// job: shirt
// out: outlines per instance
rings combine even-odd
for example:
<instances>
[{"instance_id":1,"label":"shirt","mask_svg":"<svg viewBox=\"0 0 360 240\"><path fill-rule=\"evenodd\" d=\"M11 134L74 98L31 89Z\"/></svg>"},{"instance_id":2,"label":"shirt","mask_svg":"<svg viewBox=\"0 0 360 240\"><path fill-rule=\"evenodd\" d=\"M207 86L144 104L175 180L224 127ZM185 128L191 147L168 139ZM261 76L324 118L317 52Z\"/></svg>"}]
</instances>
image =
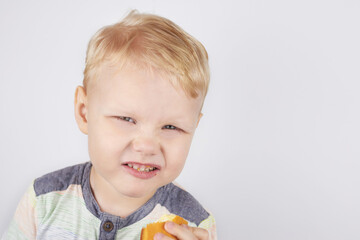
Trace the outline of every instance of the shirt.
<instances>
[{"instance_id":1,"label":"shirt","mask_svg":"<svg viewBox=\"0 0 360 240\"><path fill-rule=\"evenodd\" d=\"M109 240L130 239L140 239L141 229L150 223L158 220L166 214L176 214L187 220L190 226L203 228L209 231L211 240L216 240L216 226L214 216L206 211L196 199L186 191L171 183L159 188L151 199L128 217L123 218L102 212L93 195L90 185L90 172L92 165L90 161L59 170L45 175L34 180L22 198L17 208L8 230L1 239L51 239L62 240L76 239L80 240L91 239Z\"/></svg>"}]
</instances>

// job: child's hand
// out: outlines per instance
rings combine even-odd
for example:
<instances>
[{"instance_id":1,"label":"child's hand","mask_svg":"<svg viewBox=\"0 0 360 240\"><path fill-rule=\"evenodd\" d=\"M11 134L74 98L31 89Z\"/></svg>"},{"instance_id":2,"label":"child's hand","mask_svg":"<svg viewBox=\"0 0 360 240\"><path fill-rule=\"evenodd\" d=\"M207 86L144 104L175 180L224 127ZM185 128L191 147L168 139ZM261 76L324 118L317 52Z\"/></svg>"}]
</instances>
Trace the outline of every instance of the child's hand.
<instances>
[{"instance_id":1,"label":"child's hand","mask_svg":"<svg viewBox=\"0 0 360 240\"><path fill-rule=\"evenodd\" d=\"M165 226L165 230L169 233L177 237L177 239L182 240L208 240L209 238L209 234L207 230L201 228L191 227L187 225L179 225L173 222L166 222ZM173 240L173 239L167 236L160 233L159 233L155 235L154 240Z\"/></svg>"}]
</instances>

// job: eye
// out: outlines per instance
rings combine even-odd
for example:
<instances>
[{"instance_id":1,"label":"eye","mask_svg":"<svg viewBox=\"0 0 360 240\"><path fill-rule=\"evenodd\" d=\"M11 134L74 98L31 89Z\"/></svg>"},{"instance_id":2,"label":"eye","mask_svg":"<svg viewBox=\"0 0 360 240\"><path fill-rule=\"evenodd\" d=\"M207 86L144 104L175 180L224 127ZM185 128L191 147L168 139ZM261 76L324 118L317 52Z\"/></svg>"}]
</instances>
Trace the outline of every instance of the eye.
<instances>
[{"instance_id":1,"label":"eye","mask_svg":"<svg viewBox=\"0 0 360 240\"><path fill-rule=\"evenodd\" d=\"M117 119L125 121L132 123L136 123L136 121L129 117L121 116L119 116L115 118L117 118Z\"/></svg>"},{"instance_id":2,"label":"eye","mask_svg":"<svg viewBox=\"0 0 360 240\"><path fill-rule=\"evenodd\" d=\"M162 128L170 130L177 130L179 131L182 130L172 125L166 125Z\"/></svg>"}]
</instances>

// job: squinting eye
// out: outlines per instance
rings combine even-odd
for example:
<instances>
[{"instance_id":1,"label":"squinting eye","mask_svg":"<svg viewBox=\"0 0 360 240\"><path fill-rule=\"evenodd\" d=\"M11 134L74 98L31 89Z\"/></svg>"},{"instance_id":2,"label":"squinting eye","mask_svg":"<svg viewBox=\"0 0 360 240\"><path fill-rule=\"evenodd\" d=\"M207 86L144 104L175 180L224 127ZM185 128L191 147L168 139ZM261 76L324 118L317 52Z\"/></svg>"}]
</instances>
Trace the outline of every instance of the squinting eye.
<instances>
[{"instance_id":1,"label":"squinting eye","mask_svg":"<svg viewBox=\"0 0 360 240\"><path fill-rule=\"evenodd\" d=\"M165 124L164 129L175 130L180 130L178 128L172 125L166 125Z\"/></svg>"},{"instance_id":2,"label":"squinting eye","mask_svg":"<svg viewBox=\"0 0 360 240\"><path fill-rule=\"evenodd\" d=\"M133 123L136 123L134 119L133 121L133 119L129 117L120 116L116 118L118 118L118 119Z\"/></svg>"}]
</instances>

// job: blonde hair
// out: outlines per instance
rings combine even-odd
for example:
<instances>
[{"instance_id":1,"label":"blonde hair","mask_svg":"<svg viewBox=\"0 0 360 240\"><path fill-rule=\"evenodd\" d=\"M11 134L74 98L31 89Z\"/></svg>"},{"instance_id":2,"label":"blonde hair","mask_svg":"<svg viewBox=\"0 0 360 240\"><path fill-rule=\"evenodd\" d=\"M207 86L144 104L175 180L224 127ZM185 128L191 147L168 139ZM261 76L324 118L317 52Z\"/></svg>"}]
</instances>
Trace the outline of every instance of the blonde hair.
<instances>
[{"instance_id":1,"label":"blonde hair","mask_svg":"<svg viewBox=\"0 0 360 240\"><path fill-rule=\"evenodd\" d=\"M88 45L83 83L85 91L93 80L97 79L97 75L102 67L106 64L120 64L119 67L129 63L150 67L166 74L173 85L181 87L187 95L196 98L200 93L204 99L208 90L209 81L210 77L207 52L203 45L197 40L171 21L162 17L150 14L140 14L134 9L121 21L115 24L102 28L93 36Z\"/></svg>"}]
</instances>

